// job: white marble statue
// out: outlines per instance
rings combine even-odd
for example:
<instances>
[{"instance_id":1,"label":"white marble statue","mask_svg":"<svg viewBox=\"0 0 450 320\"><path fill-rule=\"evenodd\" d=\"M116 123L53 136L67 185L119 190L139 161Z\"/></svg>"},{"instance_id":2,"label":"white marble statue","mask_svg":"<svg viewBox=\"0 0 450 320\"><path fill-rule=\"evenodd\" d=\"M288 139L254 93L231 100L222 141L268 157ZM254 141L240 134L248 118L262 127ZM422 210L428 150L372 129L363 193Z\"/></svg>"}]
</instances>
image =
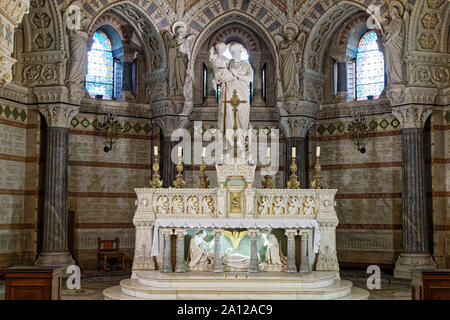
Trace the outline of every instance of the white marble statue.
<instances>
[{"instance_id":1,"label":"white marble statue","mask_svg":"<svg viewBox=\"0 0 450 320\"><path fill-rule=\"evenodd\" d=\"M218 127L223 133L227 129L233 129L236 120L236 128L238 131L238 145L243 146L245 141L244 134L248 129L249 119L250 103L249 88L250 84L253 80L253 73L252 68L249 62L240 60L243 46L237 43L230 44L230 51L233 59L228 63L226 58L222 58L224 48L224 44L219 44L215 51L210 49L210 57L215 74L213 84L221 86L219 105ZM225 102L231 100L235 91L239 102L237 106L236 115L236 119L235 118L231 102Z\"/></svg>"},{"instance_id":2,"label":"white marble statue","mask_svg":"<svg viewBox=\"0 0 450 320\"><path fill-rule=\"evenodd\" d=\"M227 268L227 270L231 270L236 271L241 270L245 271L249 268L250 264L250 257L242 254L233 252L233 248L229 247L231 248L226 249L224 253L223 259L223 263Z\"/></svg>"},{"instance_id":3,"label":"white marble statue","mask_svg":"<svg viewBox=\"0 0 450 320\"><path fill-rule=\"evenodd\" d=\"M284 29L284 33L276 35L276 39L278 43L280 58L280 72L283 91L285 97L294 97L298 95L298 74L301 70L303 45L305 38L305 34L302 32L299 33L298 27L292 23L288 23Z\"/></svg>"},{"instance_id":4,"label":"white marble statue","mask_svg":"<svg viewBox=\"0 0 450 320\"><path fill-rule=\"evenodd\" d=\"M404 44L406 32L405 23L404 19L402 18L403 8L398 5L397 6L391 5L389 9L389 16L391 17L391 21L384 28L385 33L383 40L386 53L386 68L390 84L399 84L403 83L404 77L403 72ZM408 20L408 15L405 11L405 19Z\"/></svg>"},{"instance_id":5,"label":"white marble statue","mask_svg":"<svg viewBox=\"0 0 450 320\"><path fill-rule=\"evenodd\" d=\"M192 269L196 267L205 268L205 266L210 265L214 259L214 255L211 249L214 245L214 241L208 242L205 241L207 234L204 230L200 230L191 238L189 246L189 253L188 257L187 266Z\"/></svg>"},{"instance_id":6,"label":"white marble statue","mask_svg":"<svg viewBox=\"0 0 450 320\"><path fill-rule=\"evenodd\" d=\"M267 249L264 262L269 265L273 265L282 266L286 265L287 261L286 257L283 254L280 249L279 241L276 236L272 234L270 230L264 230L261 235L264 240L264 245Z\"/></svg>"}]
</instances>

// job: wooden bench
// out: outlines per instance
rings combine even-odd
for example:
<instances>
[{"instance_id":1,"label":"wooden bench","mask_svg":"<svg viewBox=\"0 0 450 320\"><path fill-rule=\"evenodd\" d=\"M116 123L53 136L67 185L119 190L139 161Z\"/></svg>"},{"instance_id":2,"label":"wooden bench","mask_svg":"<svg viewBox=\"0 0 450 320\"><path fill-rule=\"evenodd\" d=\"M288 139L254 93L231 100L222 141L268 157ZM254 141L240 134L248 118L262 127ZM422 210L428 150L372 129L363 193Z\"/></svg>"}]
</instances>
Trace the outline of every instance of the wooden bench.
<instances>
[{"instance_id":1,"label":"wooden bench","mask_svg":"<svg viewBox=\"0 0 450 320\"><path fill-rule=\"evenodd\" d=\"M422 269L416 269L412 271L412 277L411 281L412 291L412 300L450 300L450 269Z\"/></svg>"},{"instance_id":2,"label":"wooden bench","mask_svg":"<svg viewBox=\"0 0 450 320\"><path fill-rule=\"evenodd\" d=\"M108 260L112 259L116 259L121 261L121 266L122 270L125 270L125 253L119 251L119 239L117 236L114 240L102 240L98 237L97 260L97 268L99 272L102 269L107 272L108 268ZM113 270L114 265L110 265L111 268L108 270Z\"/></svg>"}]
</instances>

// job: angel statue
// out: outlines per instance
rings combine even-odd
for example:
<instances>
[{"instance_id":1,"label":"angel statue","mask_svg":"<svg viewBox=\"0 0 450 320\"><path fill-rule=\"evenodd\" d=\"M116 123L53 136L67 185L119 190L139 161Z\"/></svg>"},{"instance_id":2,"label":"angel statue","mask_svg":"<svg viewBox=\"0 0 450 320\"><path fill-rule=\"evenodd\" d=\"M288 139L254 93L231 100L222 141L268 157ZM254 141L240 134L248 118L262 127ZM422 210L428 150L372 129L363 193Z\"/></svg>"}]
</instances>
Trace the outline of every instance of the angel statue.
<instances>
[{"instance_id":1,"label":"angel statue","mask_svg":"<svg viewBox=\"0 0 450 320\"><path fill-rule=\"evenodd\" d=\"M390 4L389 11L390 21L384 28L384 34L383 41L386 53L386 67L389 78L389 84L402 84L404 80L403 70L404 48L404 43L406 32L406 26L409 20L409 13L404 9L402 4L398 1L394 1ZM407 22L405 26L405 21Z\"/></svg>"},{"instance_id":2,"label":"angel statue","mask_svg":"<svg viewBox=\"0 0 450 320\"><path fill-rule=\"evenodd\" d=\"M298 95L298 85L297 74L301 71L303 47L305 39L305 33L300 32L296 24L292 23L286 23L283 34L279 34L275 35L279 49L280 59L280 72L283 92L285 97L294 97Z\"/></svg>"},{"instance_id":3,"label":"angel statue","mask_svg":"<svg viewBox=\"0 0 450 320\"><path fill-rule=\"evenodd\" d=\"M188 65L190 58L190 53L193 41L195 36L187 33L187 27L185 23L181 21L177 21L172 26L172 34L165 32L164 36L168 49L168 64L170 72L169 81L169 87L173 96L183 96L185 91L184 87L186 78L188 74Z\"/></svg>"},{"instance_id":4,"label":"angel statue","mask_svg":"<svg viewBox=\"0 0 450 320\"><path fill-rule=\"evenodd\" d=\"M264 240L263 246L267 248L264 262L269 265L284 266L288 263L286 258L280 249L279 241L275 235L271 233L271 229L264 229L261 234L261 235Z\"/></svg>"}]
</instances>

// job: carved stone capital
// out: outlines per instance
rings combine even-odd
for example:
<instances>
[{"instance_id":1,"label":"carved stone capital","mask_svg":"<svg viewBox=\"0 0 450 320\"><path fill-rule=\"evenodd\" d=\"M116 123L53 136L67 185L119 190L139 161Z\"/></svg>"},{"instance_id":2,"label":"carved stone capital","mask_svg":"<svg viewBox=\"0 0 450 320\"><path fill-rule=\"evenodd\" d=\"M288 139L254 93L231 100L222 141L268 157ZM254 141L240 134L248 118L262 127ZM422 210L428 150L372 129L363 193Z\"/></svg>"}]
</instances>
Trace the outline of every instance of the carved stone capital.
<instances>
[{"instance_id":1,"label":"carved stone capital","mask_svg":"<svg viewBox=\"0 0 450 320\"><path fill-rule=\"evenodd\" d=\"M392 112L397 118L400 122L403 129L416 128L423 128L427 119L431 114L433 110L431 106L421 105L405 105L403 106L393 107Z\"/></svg>"},{"instance_id":2,"label":"carved stone capital","mask_svg":"<svg viewBox=\"0 0 450 320\"><path fill-rule=\"evenodd\" d=\"M308 117L304 117L280 117L280 126L284 133L287 138L294 137L305 137L308 131L315 122L315 120Z\"/></svg>"},{"instance_id":3,"label":"carved stone capital","mask_svg":"<svg viewBox=\"0 0 450 320\"><path fill-rule=\"evenodd\" d=\"M391 85L386 90L387 94L392 106L396 106L410 104L416 104L433 105L440 90L436 88L416 87L407 87L403 85Z\"/></svg>"},{"instance_id":4,"label":"carved stone capital","mask_svg":"<svg viewBox=\"0 0 450 320\"><path fill-rule=\"evenodd\" d=\"M296 236L298 234L298 230L296 229L285 229L285 234L288 238L292 238Z\"/></svg>"},{"instance_id":5,"label":"carved stone capital","mask_svg":"<svg viewBox=\"0 0 450 320\"><path fill-rule=\"evenodd\" d=\"M79 111L79 107L75 106L60 104L56 104L52 105L44 105L39 107L39 110L46 120L48 127L57 127L68 128L72 119Z\"/></svg>"},{"instance_id":6,"label":"carved stone capital","mask_svg":"<svg viewBox=\"0 0 450 320\"><path fill-rule=\"evenodd\" d=\"M223 235L224 231L224 229L214 229L213 228L212 233L215 238L219 238Z\"/></svg>"},{"instance_id":7,"label":"carved stone capital","mask_svg":"<svg viewBox=\"0 0 450 320\"><path fill-rule=\"evenodd\" d=\"M187 233L187 230L184 228L176 228L174 232L174 234L178 237L176 238L182 237L180 238L184 238Z\"/></svg>"},{"instance_id":8,"label":"carved stone capital","mask_svg":"<svg viewBox=\"0 0 450 320\"><path fill-rule=\"evenodd\" d=\"M300 235L302 239L307 238L312 234L310 233L312 233L310 228L301 228L303 229L299 229L299 235Z\"/></svg>"},{"instance_id":9,"label":"carved stone capital","mask_svg":"<svg viewBox=\"0 0 450 320\"><path fill-rule=\"evenodd\" d=\"M260 233L260 230L258 229L248 229L248 234L251 239L256 239Z\"/></svg>"},{"instance_id":10,"label":"carved stone capital","mask_svg":"<svg viewBox=\"0 0 450 320\"><path fill-rule=\"evenodd\" d=\"M170 237L173 233L173 229L171 228L161 228L161 234L165 237Z\"/></svg>"},{"instance_id":11,"label":"carved stone capital","mask_svg":"<svg viewBox=\"0 0 450 320\"><path fill-rule=\"evenodd\" d=\"M164 137L170 137L175 130L181 128L186 128L186 127L188 123L188 117L186 116L162 116L153 120L153 123L157 125L161 128Z\"/></svg>"}]
</instances>

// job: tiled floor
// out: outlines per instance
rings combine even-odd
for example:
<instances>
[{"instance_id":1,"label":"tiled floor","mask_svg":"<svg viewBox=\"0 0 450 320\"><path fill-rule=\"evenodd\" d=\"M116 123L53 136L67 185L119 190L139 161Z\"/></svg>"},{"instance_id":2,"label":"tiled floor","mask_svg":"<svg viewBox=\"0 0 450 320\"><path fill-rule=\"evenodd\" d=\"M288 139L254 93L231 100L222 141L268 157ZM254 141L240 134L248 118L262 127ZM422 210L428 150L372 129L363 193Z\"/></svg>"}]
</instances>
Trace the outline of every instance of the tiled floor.
<instances>
[{"instance_id":1,"label":"tiled floor","mask_svg":"<svg viewBox=\"0 0 450 320\"><path fill-rule=\"evenodd\" d=\"M68 290L63 282L63 287L62 296L63 300L102 300L103 296L102 292L106 288L120 284L120 280L125 279L130 277L130 273L116 272L114 274L96 273L84 274L81 283L81 290ZM393 279L392 275L382 274L381 279L381 290L371 290L369 300L411 300L411 294L410 281ZM367 289L366 282L367 276L363 271L349 270L341 271L341 278L352 281L354 286ZM4 281L0 281L0 300L4 299Z\"/></svg>"}]
</instances>

